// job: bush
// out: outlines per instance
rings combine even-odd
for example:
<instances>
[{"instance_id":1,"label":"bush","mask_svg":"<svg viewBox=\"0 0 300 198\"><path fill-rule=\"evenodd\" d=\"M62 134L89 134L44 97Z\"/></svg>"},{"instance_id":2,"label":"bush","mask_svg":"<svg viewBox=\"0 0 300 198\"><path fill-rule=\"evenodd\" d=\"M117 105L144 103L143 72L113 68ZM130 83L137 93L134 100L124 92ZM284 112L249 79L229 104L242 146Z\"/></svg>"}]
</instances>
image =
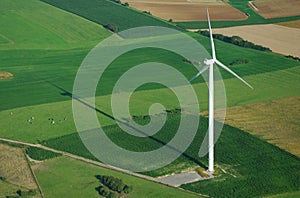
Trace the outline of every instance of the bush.
<instances>
[{"instance_id":1,"label":"bush","mask_svg":"<svg viewBox=\"0 0 300 198\"><path fill-rule=\"evenodd\" d=\"M107 197L110 193L109 189L105 186L101 185L96 189L98 191L100 195Z\"/></svg>"},{"instance_id":2,"label":"bush","mask_svg":"<svg viewBox=\"0 0 300 198\"><path fill-rule=\"evenodd\" d=\"M125 185L123 189L123 192L127 194L130 194L128 193L132 192L133 189L132 186Z\"/></svg>"}]
</instances>

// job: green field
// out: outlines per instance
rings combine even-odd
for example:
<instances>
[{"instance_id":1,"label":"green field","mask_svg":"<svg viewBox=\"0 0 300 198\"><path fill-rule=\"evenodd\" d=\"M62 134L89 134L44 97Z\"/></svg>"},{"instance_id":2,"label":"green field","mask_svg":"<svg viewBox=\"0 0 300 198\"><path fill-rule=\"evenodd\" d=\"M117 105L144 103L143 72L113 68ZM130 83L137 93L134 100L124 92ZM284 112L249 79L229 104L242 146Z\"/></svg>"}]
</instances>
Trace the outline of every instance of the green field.
<instances>
[{"instance_id":1,"label":"green field","mask_svg":"<svg viewBox=\"0 0 300 198\"><path fill-rule=\"evenodd\" d=\"M212 21L211 23L214 28L228 27L245 25L262 24L278 23L280 22L291 21L295 20L300 19L300 16L284 17L280 18L266 19L261 16L254 11L248 6L248 1L250 0L229 0L228 3L242 12L247 14L248 15L248 19L247 20L239 21ZM183 28L188 29L208 28L207 27L207 22L205 21L201 21L197 22L177 22L176 24Z\"/></svg>"},{"instance_id":2,"label":"green field","mask_svg":"<svg viewBox=\"0 0 300 198\"><path fill-rule=\"evenodd\" d=\"M45 140L73 133L76 131L73 119L71 101L67 101L31 106L1 111L0 116L6 119L1 119L0 123L2 127L0 136L9 138L32 142L36 142L39 140ZM300 67L293 67L288 69L248 76L244 79L253 85L254 90L249 89L236 79L227 79L224 81L227 92L227 107L244 104L248 104L275 99L285 98L291 96L296 96L300 94L298 89L300 72ZM149 106L155 102L159 102L165 105L167 109L173 109L178 107L177 101L173 94L166 89L157 89L153 90L145 90L136 92L131 99L131 110L133 115L144 115L148 113ZM199 83L194 85L197 94L198 94L201 112L207 110L207 86L203 83ZM96 100L96 107L106 113L112 115L110 107L110 95L105 96L98 96ZM101 121L101 125L104 126L115 124L116 122L102 114L98 113L98 116ZM51 124L50 118L55 119L55 125ZM34 119L31 123L27 121L33 116ZM280 78L280 83L277 82ZM12 111L13 115L10 114Z\"/></svg>"},{"instance_id":3,"label":"green field","mask_svg":"<svg viewBox=\"0 0 300 198\"><path fill-rule=\"evenodd\" d=\"M14 12L9 11L17 1L5 1L4 6L0 8L8 15L18 13L18 17L23 16L20 23L11 23L17 20L13 17L4 17L1 23L6 24L10 24L9 28L2 28L0 33L8 37L16 43L13 45L0 45L0 66L1 70L10 72L15 76L12 80L2 81L0 93L0 110L10 109L19 107L61 101L71 99L67 96L62 94L66 91L71 92L76 71L89 50L101 40L111 34L100 26L74 15L70 14L38 1L30 0L27 3L23 2L17 5ZM240 58L246 58L250 60L249 64L236 66L232 69L242 76L250 75L284 69L291 67L299 66L299 62L287 59L279 55L240 48L236 46L218 41L216 41L217 52L221 60L227 64ZM144 62L155 61L168 64L178 69L185 74L190 79L196 72L194 67L182 61L183 58L175 54L166 51L150 49L142 49L144 50L134 51L120 57L108 68L102 81L106 86L97 91L97 95L106 95L111 93L111 89L116 80L123 72L135 65ZM196 39L209 50L209 39L196 34L189 34ZM58 22L53 24L50 17L41 16L42 14L41 10L46 10L48 14L54 13L55 18ZM33 38L29 38L33 30L29 27L25 27L27 23L33 23L38 31L33 33L38 36ZM224 78L233 78L229 73L222 72ZM40 25L35 22L36 18L43 19L43 24ZM23 31L16 31L18 27L22 27ZM61 89L50 83L54 83L63 89ZM148 86L146 89L158 87ZM201 79L195 81L195 83L201 82ZM118 7L121 6L108 2ZM68 25L63 25L65 20ZM48 40L54 43L49 44Z\"/></svg>"},{"instance_id":4,"label":"green field","mask_svg":"<svg viewBox=\"0 0 300 198\"><path fill-rule=\"evenodd\" d=\"M183 187L192 191L212 196L235 197L249 197L275 194L298 190L300 189L300 159L239 129L225 125L220 138L216 145L216 163L228 172L213 180L199 182L191 184L183 185ZM179 122L180 115L171 115L166 125L161 131L150 138L139 138L131 136L123 132L116 126L111 126L104 128L107 135L118 145L129 150L138 151L146 151L155 149L160 147L163 142L168 142L173 136L176 131L176 127ZM202 166L208 163L206 158L200 158L197 156L198 150L207 129L207 119L202 117L200 121L200 128L190 147L185 151L183 155L171 164L163 168L145 173L152 176L157 176L179 171L189 167ZM69 135L43 142L46 146L65 151L88 158L95 159L86 149L83 145L77 133Z\"/></svg>"},{"instance_id":5,"label":"green field","mask_svg":"<svg viewBox=\"0 0 300 198\"><path fill-rule=\"evenodd\" d=\"M42 0L42 1L50 4L62 9L78 15L102 25L113 24L117 26L119 31L121 31L130 28L142 26L164 26L168 27L177 28L173 25L169 24L165 21L153 17L141 12L121 5L108 0L48 0Z\"/></svg>"},{"instance_id":6,"label":"green field","mask_svg":"<svg viewBox=\"0 0 300 198\"><path fill-rule=\"evenodd\" d=\"M174 26L163 21L113 2L104 0L77 1L73 0L28 0L24 1L10 0L1 0L0 7L0 70L12 73L14 78L0 82L0 136L29 142L38 143L89 158L94 159L84 146L79 138L73 121L71 95L75 74L86 54L98 43L112 34L101 26L114 23L122 30L143 25L160 25L174 28ZM228 172L213 180L184 185L186 189L216 197L242 197L265 196L296 191L300 191L300 159L243 131L226 125L219 141L216 146L216 163ZM228 106L248 104L300 95L300 62L272 53L243 48L215 40L218 58L226 64L241 59L248 59L249 63L230 67L253 86L254 90L249 89L229 74L221 70L226 88ZM171 116L163 130L154 136L157 141L152 138L138 138L127 135L118 128L113 120L104 114L112 115L110 106L111 92L115 82L124 72L138 64L149 62L158 62L170 65L177 69L189 79L196 73L196 68L185 62L181 56L161 49L146 48L129 52L116 59L108 68L101 80L105 87L98 86L96 94L96 106L99 111L98 116L107 133L117 144L130 150L146 151L158 148L165 142L170 141L179 122L179 116ZM129 197L182 197L193 196L180 190L168 187L63 157L59 157L41 163L35 167L35 173L46 197L99 197L95 189L99 185L94 175L109 174L121 178L135 189ZM146 115L151 104L160 102L168 109L178 108L178 103L171 91L156 84L147 84L132 95L130 106L132 115ZM163 168L145 174L155 176L177 172L193 167L207 165L207 158L198 158L197 153L207 126L207 118L202 118L197 136L187 151L171 164ZM295 19L300 17L266 20L247 8L246 1L231 0L230 3L237 8L251 14L246 23L265 23ZM207 88L202 78L198 78L193 85L199 98L201 111L207 110ZM28 152L34 159L43 160L54 156L46 151L31 148ZM196 33L187 33L201 43L210 52L209 39ZM238 25L244 22L215 22L212 27ZM194 27L207 27L206 22L196 22ZM2 188L8 189L12 187L0 182L0 193ZM190 26L194 23L179 24Z\"/></svg>"},{"instance_id":7,"label":"green field","mask_svg":"<svg viewBox=\"0 0 300 198\"><path fill-rule=\"evenodd\" d=\"M99 197L98 192L94 189L100 185L98 179L94 176L99 175L110 175L122 179L127 184L133 186L133 191L129 195L129 197L138 197L136 198L145 197L154 197L152 198L161 197L200 197L190 193L174 188L169 187L125 174L88 164L79 161L63 157L56 159L47 161L36 168L35 173L38 179L45 197L51 198L64 197Z\"/></svg>"}]
</instances>

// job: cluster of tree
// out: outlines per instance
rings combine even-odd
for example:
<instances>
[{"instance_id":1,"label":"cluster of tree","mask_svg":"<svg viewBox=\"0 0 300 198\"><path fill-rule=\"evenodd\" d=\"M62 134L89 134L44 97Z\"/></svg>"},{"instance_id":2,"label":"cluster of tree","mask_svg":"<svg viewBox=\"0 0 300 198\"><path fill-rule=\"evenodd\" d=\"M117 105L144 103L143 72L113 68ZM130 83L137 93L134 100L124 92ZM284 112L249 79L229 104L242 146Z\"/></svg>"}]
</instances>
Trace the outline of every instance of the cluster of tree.
<instances>
[{"instance_id":1,"label":"cluster of tree","mask_svg":"<svg viewBox=\"0 0 300 198\"><path fill-rule=\"evenodd\" d=\"M236 60L228 64L232 66L233 65L245 64L249 63L249 60L247 59L238 59L240 60Z\"/></svg>"},{"instance_id":2,"label":"cluster of tree","mask_svg":"<svg viewBox=\"0 0 300 198\"><path fill-rule=\"evenodd\" d=\"M119 194L123 194L123 193L127 194L131 192L134 189L130 186L125 184L121 179L113 177L114 176L99 175L95 177L97 177L101 183L101 185L96 189L99 193L99 194L108 198L113 198L118 197Z\"/></svg>"},{"instance_id":3,"label":"cluster of tree","mask_svg":"<svg viewBox=\"0 0 300 198\"><path fill-rule=\"evenodd\" d=\"M270 51L272 50L266 47L260 46L262 45L257 45L253 43L242 39L241 37L237 36L232 36L232 37L221 35L223 34L213 34L213 38L229 43L246 48L256 49L256 50L272 52ZM199 30L198 33L204 36L210 37L210 35L209 31L205 30Z\"/></svg>"},{"instance_id":4,"label":"cluster of tree","mask_svg":"<svg viewBox=\"0 0 300 198\"><path fill-rule=\"evenodd\" d=\"M300 58L299 57L295 57L290 55L286 56L285 57L298 61L300 61Z\"/></svg>"}]
</instances>

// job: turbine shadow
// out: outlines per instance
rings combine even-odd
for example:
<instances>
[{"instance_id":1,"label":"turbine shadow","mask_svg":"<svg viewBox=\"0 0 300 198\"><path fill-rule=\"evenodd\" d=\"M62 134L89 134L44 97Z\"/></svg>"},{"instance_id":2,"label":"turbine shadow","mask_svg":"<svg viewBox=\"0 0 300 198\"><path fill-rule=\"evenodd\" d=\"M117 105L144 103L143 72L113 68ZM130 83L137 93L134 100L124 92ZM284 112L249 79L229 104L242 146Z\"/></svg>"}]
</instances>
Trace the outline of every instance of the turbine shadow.
<instances>
[{"instance_id":1,"label":"turbine shadow","mask_svg":"<svg viewBox=\"0 0 300 198\"><path fill-rule=\"evenodd\" d=\"M171 149L175 152L179 153L187 159L195 163L201 167L206 169L208 167L202 163L198 160L192 156L191 156L172 146L168 145L167 144L167 143L159 139L152 136L148 136L148 134L138 129L119 119L114 118L113 116L105 112L100 109L89 104L73 94L65 89L59 86L54 83L47 80L44 81L48 83L61 91L61 95L69 97L94 110L98 113L99 113L115 121L127 126L128 127L134 130L139 133L144 135L148 138L162 145L162 146L166 146Z\"/></svg>"}]
</instances>

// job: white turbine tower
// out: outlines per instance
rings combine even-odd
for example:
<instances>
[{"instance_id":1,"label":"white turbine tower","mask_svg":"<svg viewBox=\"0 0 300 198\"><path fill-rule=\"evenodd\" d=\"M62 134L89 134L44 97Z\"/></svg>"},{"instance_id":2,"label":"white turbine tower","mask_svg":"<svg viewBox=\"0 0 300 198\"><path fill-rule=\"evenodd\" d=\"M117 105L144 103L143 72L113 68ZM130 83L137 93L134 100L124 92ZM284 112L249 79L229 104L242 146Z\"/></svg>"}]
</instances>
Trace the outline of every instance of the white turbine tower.
<instances>
[{"instance_id":1,"label":"white turbine tower","mask_svg":"<svg viewBox=\"0 0 300 198\"><path fill-rule=\"evenodd\" d=\"M212 33L209 14L208 9L207 10L207 14L209 29L210 37L212 52L212 59L205 59L204 62L205 66L189 81L192 81L208 69L209 69L209 80L208 84L209 88L209 127L208 144L209 160L209 164L208 171L211 173L215 172L214 171L214 64L218 65L237 78L245 84L252 89L253 89L253 87L222 63L218 60L216 58L215 48Z\"/></svg>"}]
</instances>

